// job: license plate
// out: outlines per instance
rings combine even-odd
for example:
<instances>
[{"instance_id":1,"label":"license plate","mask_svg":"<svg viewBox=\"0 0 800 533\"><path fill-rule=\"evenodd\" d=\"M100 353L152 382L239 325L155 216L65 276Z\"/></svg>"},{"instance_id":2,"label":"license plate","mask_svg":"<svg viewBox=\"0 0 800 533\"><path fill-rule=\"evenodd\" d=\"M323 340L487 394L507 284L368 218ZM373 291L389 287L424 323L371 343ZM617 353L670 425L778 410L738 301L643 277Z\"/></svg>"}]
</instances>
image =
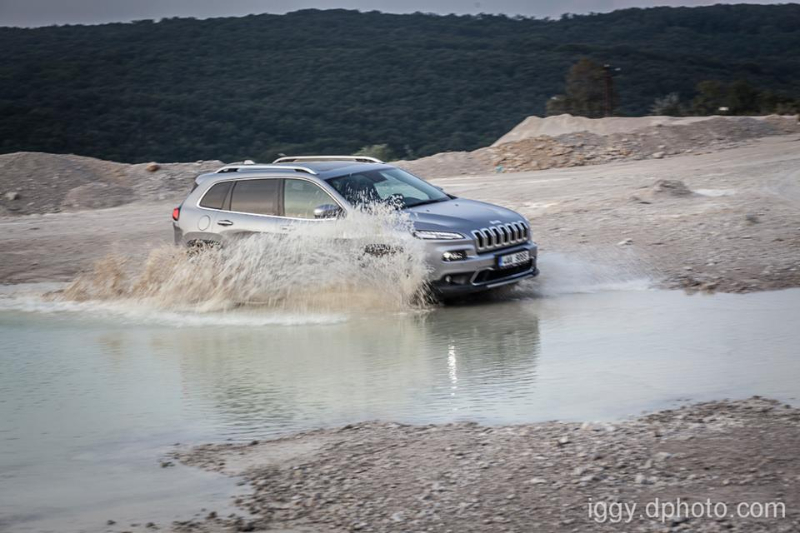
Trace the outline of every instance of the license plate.
<instances>
[{"instance_id":1,"label":"license plate","mask_svg":"<svg viewBox=\"0 0 800 533\"><path fill-rule=\"evenodd\" d=\"M527 250L501 256L498 257L498 266L501 268L507 268L519 265L528 262L530 259L530 252Z\"/></svg>"}]
</instances>

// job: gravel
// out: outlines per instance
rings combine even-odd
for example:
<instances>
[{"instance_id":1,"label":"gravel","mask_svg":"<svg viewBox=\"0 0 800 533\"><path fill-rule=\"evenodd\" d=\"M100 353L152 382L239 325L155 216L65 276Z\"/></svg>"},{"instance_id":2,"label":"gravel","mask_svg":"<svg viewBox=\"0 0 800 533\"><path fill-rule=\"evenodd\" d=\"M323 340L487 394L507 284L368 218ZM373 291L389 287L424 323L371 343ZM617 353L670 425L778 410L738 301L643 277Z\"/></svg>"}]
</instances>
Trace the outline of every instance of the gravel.
<instances>
[{"instance_id":1,"label":"gravel","mask_svg":"<svg viewBox=\"0 0 800 533\"><path fill-rule=\"evenodd\" d=\"M467 423L419 426L374 422L309 432L260 443L205 445L172 454L186 464L241 477L251 488L251 494L236 500L244 514L172 524L175 531L365 531L374 532L435 531L620 531L620 524L602 523L589 515L589 502L636 504L640 511L651 501L724 502L732 509L740 502L783 502L787 514L782 518L758 519L730 517L637 516L625 527L625 531L796 531L800 524L800 459L795 452L800 444L800 410L756 396L748 400L712 402L668 410L617 423L549 423L493 427Z\"/></svg>"}]
</instances>

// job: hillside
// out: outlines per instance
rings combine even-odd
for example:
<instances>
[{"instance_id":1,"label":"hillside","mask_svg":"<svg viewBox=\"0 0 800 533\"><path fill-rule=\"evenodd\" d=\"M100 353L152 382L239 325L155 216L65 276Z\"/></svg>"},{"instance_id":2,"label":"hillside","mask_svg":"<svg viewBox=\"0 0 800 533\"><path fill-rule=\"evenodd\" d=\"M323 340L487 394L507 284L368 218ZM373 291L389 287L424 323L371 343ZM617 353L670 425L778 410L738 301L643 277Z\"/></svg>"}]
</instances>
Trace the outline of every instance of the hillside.
<instances>
[{"instance_id":1,"label":"hillside","mask_svg":"<svg viewBox=\"0 0 800 533\"><path fill-rule=\"evenodd\" d=\"M644 115L655 98L674 91L690 99L698 81L747 79L752 85L796 97L800 95L800 5L720 5L701 8L626 9L606 14L566 17L556 21L484 16L395 15L337 10L203 20L183 19L91 26L67 26L30 29L0 28L0 145L0 152L33 151L77 154L126 162L253 158L268 161L277 153L352 152L367 144L387 143L400 156L421 156L449 150L469 150L488 145L529 115L543 113L546 99L562 90L566 71L581 56L622 68L616 79L620 114Z\"/></svg>"}]
</instances>

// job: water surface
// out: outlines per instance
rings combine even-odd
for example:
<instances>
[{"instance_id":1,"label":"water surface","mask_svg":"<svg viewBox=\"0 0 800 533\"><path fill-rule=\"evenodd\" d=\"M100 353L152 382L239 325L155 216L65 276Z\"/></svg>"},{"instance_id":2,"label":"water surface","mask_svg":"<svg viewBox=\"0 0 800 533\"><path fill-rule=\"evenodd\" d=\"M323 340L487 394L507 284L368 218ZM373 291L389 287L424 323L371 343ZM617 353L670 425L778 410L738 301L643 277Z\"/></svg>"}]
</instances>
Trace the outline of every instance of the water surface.
<instances>
[{"instance_id":1,"label":"water surface","mask_svg":"<svg viewBox=\"0 0 800 533\"><path fill-rule=\"evenodd\" d=\"M13 531L104 531L107 518L126 524L187 518L206 506L222 512L235 484L223 477L180 467L160 468L159 461L174 443L242 440L373 419L420 423L473 420L489 424L520 423L547 420L613 420L694 400L745 397L758 394L793 402L800 394L800 329L800 290L742 295L687 296L678 292L640 290L569 294L419 311L360 314L288 315L257 309L190 316L143 309L87 304L51 307L16 301L0 310L0 416L0 527Z\"/></svg>"}]
</instances>

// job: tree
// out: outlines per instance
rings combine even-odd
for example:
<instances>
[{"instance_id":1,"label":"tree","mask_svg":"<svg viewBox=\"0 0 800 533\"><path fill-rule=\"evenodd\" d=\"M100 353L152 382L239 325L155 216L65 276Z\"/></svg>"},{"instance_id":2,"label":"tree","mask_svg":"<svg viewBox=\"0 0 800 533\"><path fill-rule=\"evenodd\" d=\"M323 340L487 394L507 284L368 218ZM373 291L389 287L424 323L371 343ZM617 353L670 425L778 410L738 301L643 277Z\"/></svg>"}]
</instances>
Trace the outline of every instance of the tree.
<instances>
[{"instance_id":1,"label":"tree","mask_svg":"<svg viewBox=\"0 0 800 533\"><path fill-rule=\"evenodd\" d=\"M682 105L681 105L679 93L672 92L663 97L656 98L650 110L652 115L659 116L680 116L684 114Z\"/></svg>"},{"instance_id":2,"label":"tree","mask_svg":"<svg viewBox=\"0 0 800 533\"><path fill-rule=\"evenodd\" d=\"M572 114L594 118L603 117L605 104L605 81L606 73L602 66L586 58L582 58L571 67L566 82L566 95Z\"/></svg>"},{"instance_id":3,"label":"tree","mask_svg":"<svg viewBox=\"0 0 800 533\"><path fill-rule=\"evenodd\" d=\"M753 87L746 81L742 80L738 80L729 87L727 98L727 103L731 113L739 115L751 114L755 114L759 112L759 91Z\"/></svg>"},{"instance_id":4,"label":"tree","mask_svg":"<svg viewBox=\"0 0 800 533\"><path fill-rule=\"evenodd\" d=\"M711 115L719 112L719 108L725 105L727 91L725 87L721 82L714 80L705 80L698 83L696 87L697 94L692 101L691 107L694 115Z\"/></svg>"},{"instance_id":5,"label":"tree","mask_svg":"<svg viewBox=\"0 0 800 533\"><path fill-rule=\"evenodd\" d=\"M578 116L584 116L592 118L604 117L606 95L605 91L606 75L605 69L600 65L586 58L582 58L570 68L566 80L565 94L554 95L546 102L546 112L548 116L567 113Z\"/></svg>"}]
</instances>

